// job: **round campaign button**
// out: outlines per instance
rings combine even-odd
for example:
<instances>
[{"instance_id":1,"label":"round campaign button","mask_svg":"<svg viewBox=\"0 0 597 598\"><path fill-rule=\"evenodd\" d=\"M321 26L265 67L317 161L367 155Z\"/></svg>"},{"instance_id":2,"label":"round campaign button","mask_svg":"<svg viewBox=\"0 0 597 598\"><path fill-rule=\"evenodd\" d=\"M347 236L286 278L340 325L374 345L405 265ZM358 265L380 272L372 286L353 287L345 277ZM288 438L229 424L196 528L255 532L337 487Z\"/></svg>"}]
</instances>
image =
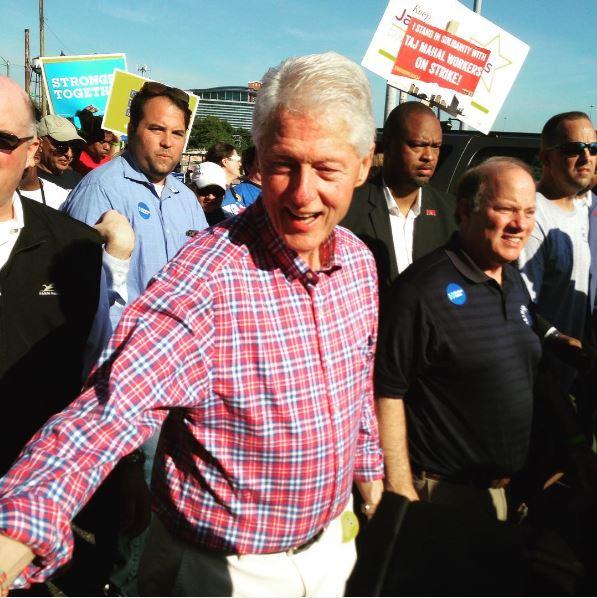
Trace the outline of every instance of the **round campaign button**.
<instances>
[{"instance_id":1,"label":"round campaign button","mask_svg":"<svg viewBox=\"0 0 597 598\"><path fill-rule=\"evenodd\" d=\"M138 206L138 211L140 215L143 219L149 219L151 215L150 209L149 208L146 203L140 202L139 202L137 208Z\"/></svg>"},{"instance_id":2,"label":"round campaign button","mask_svg":"<svg viewBox=\"0 0 597 598\"><path fill-rule=\"evenodd\" d=\"M467 297L466 293L463 288L459 285L455 283L449 283L446 288L446 294L449 300L454 304L460 306L466 304Z\"/></svg>"}]
</instances>

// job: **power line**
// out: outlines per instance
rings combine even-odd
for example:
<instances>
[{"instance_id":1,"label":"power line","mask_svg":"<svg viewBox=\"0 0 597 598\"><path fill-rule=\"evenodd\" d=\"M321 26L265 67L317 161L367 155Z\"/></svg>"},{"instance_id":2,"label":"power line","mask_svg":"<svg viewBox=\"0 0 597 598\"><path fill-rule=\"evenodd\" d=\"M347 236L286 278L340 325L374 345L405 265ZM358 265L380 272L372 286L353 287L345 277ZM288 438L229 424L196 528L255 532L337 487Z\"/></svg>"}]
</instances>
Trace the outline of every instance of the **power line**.
<instances>
[{"instance_id":1,"label":"power line","mask_svg":"<svg viewBox=\"0 0 597 598\"><path fill-rule=\"evenodd\" d=\"M74 55L76 54L73 50L69 48L66 44L53 30L49 25L47 20L49 19L45 18L44 23L46 27L52 34L56 39L62 46L65 49L70 53L68 54Z\"/></svg>"}]
</instances>

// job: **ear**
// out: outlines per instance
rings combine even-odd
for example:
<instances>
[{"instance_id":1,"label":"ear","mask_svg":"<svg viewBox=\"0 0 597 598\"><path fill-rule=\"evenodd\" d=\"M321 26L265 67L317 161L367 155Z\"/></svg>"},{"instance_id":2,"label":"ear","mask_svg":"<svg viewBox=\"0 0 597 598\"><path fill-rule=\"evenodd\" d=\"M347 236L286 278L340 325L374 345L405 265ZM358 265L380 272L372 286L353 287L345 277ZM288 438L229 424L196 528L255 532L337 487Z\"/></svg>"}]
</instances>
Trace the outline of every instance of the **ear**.
<instances>
[{"instance_id":1,"label":"ear","mask_svg":"<svg viewBox=\"0 0 597 598\"><path fill-rule=\"evenodd\" d=\"M41 142L39 137L35 137L30 143L27 149L26 165L25 166L26 168L35 166L34 156L38 149Z\"/></svg>"},{"instance_id":2,"label":"ear","mask_svg":"<svg viewBox=\"0 0 597 598\"><path fill-rule=\"evenodd\" d=\"M355 183L355 187L362 185L367 179L371 165L375 147L373 143L369 150L360 162L358 175Z\"/></svg>"},{"instance_id":3,"label":"ear","mask_svg":"<svg viewBox=\"0 0 597 598\"><path fill-rule=\"evenodd\" d=\"M548 166L549 164L549 158L550 154L549 150L541 149L539 153L539 159L542 164Z\"/></svg>"}]
</instances>

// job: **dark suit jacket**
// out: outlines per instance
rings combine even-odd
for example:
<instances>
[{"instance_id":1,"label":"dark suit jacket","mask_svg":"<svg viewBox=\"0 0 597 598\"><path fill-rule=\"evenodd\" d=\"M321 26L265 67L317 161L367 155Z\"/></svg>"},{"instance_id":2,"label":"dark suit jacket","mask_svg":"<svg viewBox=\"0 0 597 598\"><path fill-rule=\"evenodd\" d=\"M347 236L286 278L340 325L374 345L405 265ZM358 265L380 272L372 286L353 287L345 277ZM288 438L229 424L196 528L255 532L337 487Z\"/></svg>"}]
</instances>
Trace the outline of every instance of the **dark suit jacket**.
<instances>
[{"instance_id":1,"label":"dark suit jacket","mask_svg":"<svg viewBox=\"0 0 597 598\"><path fill-rule=\"evenodd\" d=\"M380 291L384 292L398 276L398 271L393 244L389 213L383 191L381 175L371 181L355 189L349 212L340 224L353 232L369 247L375 258L378 272ZM452 233L456 228L454 217L455 207L455 198L428 185L423 187L421 212L415 221L413 248L413 260L417 259L447 242Z\"/></svg>"},{"instance_id":2,"label":"dark suit jacket","mask_svg":"<svg viewBox=\"0 0 597 598\"><path fill-rule=\"evenodd\" d=\"M589 284L589 312L592 313L595 305L597 292L597 194L592 193L592 203L589 209L589 242L591 257L590 275Z\"/></svg>"}]
</instances>

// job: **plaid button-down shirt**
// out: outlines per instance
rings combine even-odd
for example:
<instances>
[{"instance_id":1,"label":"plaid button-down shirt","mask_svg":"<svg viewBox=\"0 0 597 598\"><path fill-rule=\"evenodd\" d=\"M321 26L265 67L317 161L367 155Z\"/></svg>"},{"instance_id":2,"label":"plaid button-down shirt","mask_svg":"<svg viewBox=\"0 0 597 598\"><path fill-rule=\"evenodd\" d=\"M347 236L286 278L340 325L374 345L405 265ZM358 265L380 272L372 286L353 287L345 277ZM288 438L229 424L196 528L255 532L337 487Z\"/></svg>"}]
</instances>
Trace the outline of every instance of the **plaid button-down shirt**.
<instances>
[{"instance_id":1,"label":"plaid button-down shirt","mask_svg":"<svg viewBox=\"0 0 597 598\"><path fill-rule=\"evenodd\" d=\"M69 522L120 457L131 452L163 424L152 484L155 511L170 531L186 541L216 550L240 554L277 552L302 544L341 513L348 501L353 480L380 480L383 470L372 396L372 369L377 329L377 285L374 260L358 239L344 229L337 228L327 244L328 261L320 272L313 272L286 246L272 228L260 201L239 216L194 237L152 282L146 292L126 310L102 363L87 382L87 390L65 411L51 419L28 446L19 461L0 485L0 532L30 545L40 558L25 571L24 579L38 581L68 559L72 544Z\"/></svg>"}]
</instances>

